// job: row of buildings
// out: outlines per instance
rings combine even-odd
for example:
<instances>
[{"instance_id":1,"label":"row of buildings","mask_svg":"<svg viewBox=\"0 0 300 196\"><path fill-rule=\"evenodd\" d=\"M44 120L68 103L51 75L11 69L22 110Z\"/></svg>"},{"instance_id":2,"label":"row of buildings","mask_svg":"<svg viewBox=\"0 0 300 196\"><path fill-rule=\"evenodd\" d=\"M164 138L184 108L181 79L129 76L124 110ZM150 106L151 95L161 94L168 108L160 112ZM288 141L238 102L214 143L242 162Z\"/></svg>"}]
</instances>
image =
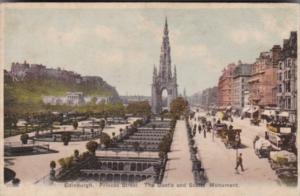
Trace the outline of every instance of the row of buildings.
<instances>
[{"instance_id":1,"label":"row of buildings","mask_svg":"<svg viewBox=\"0 0 300 196\"><path fill-rule=\"evenodd\" d=\"M43 98L42 99L44 104L51 105L82 105L90 103L99 104L106 104L112 102L112 97L106 96L108 97L102 96L84 96L83 92L67 92L65 96L43 96Z\"/></svg>"},{"instance_id":2,"label":"row of buildings","mask_svg":"<svg viewBox=\"0 0 300 196\"><path fill-rule=\"evenodd\" d=\"M220 109L230 109L234 112L240 114L251 111L251 113L266 114L270 115L281 112L283 117L288 117L292 122L296 122L297 104L297 32L291 32L289 39L284 39L282 46L278 45L274 45L269 51L261 52L254 63L244 63L240 61L237 63L230 63L223 69L222 74L219 78L218 85L217 87L209 88L202 91L200 104L203 106L214 106ZM217 101L215 100L217 96Z\"/></svg>"},{"instance_id":3,"label":"row of buildings","mask_svg":"<svg viewBox=\"0 0 300 196\"><path fill-rule=\"evenodd\" d=\"M15 62L12 63L11 68L10 75L12 76L13 80L20 81L21 81L27 78L33 79L44 78L50 78L55 79L62 80L75 83L80 83L82 79L81 75L71 71L64 70L60 68L48 68L44 65L40 64L29 64L28 62L24 61L23 63Z\"/></svg>"}]
</instances>

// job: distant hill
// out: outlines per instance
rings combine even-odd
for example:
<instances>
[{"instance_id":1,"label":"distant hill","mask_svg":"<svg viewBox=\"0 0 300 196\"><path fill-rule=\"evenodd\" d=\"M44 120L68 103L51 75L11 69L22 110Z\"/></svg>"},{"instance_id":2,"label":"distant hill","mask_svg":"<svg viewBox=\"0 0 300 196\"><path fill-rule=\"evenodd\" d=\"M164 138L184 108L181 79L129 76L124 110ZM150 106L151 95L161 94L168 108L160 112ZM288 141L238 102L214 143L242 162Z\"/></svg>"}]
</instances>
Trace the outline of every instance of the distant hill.
<instances>
[{"instance_id":1,"label":"distant hill","mask_svg":"<svg viewBox=\"0 0 300 196\"><path fill-rule=\"evenodd\" d=\"M52 76L41 71L33 73L30 68L26 71L22 70L22 77L19 77L21 72L19 70L12 73L5 70L4 73L4 95L5 113L10 112L16 113L35 112L41 112L45 110L45 107L42 101L42 97L47 95L56 96L64 96L69 91L78 91L83 92L85 96L97 95L100 96L111 96L115 102L120 100L118 93L115 88L110 85L106 82L100 77L96 76L87 76L83 77L76 73L76 80L71 80L69 75L68 81L63 73L64 77L57 77L57 75Z\"/></svg>"}]
</instances>

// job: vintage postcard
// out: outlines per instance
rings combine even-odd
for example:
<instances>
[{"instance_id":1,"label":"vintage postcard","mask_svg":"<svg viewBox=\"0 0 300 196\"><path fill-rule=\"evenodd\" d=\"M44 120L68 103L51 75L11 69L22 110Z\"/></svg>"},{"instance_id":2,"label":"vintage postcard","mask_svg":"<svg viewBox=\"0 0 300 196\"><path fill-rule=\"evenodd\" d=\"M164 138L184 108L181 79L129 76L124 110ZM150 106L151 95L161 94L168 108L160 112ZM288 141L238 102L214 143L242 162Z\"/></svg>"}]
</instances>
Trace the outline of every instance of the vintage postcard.
<instances>
[{"instance_id":1,"label":"vintage postcard","mask_svg":"<svg viewBox=\"0 0 300 196\"><path fill-rule=\"evenodd\" d=\"M0 25L1 103L1 137L0 150L1 160L0 195L101 195L200 195L299 195L298 174L299 123L297 110L298 104L298 35L300 20L299 4L291 3L264 4L178 3L120 3L24 4L2 3L0 7Z\"/></svg>"}]
</instances>

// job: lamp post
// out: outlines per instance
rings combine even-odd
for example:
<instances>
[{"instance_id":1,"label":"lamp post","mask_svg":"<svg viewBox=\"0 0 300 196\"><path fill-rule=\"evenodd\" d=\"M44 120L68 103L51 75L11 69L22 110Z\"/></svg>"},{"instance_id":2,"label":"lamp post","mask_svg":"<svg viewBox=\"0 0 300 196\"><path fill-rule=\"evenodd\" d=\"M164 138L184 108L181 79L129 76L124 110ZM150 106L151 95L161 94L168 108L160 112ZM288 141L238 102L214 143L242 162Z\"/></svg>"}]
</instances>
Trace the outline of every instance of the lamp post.
<instances>
[{"instance_id":1,"label":"lamp post","mask_svg":"<svg viewBox=\"0 0 300 196\"><path fill-rule=\"evenodd\" d=\"M236 145L236 161L238 158L238 144L240 140L240 137L237 133L235 137Z\"/></svg>"}]
</instances>

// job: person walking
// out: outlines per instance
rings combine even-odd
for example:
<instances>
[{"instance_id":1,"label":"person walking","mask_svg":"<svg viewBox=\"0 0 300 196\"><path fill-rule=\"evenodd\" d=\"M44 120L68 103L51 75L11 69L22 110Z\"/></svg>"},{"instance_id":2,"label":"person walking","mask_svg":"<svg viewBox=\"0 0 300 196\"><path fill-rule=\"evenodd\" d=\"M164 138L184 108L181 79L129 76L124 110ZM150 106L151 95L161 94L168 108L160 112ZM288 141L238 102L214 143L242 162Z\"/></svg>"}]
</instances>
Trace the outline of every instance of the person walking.
<instances>
[{"instance_id":1,"label":"person walking","mask_svg":"<svg viewBox=\"0 0 300 196\"><path fill-rule=\"evenodd\" d=\"M203 128L204 138L206 138L206 130L204 126Z\"/></svg>"},{"instance_id":2,"label":"person walking","mask_svg":"<svg viewBox=\"0 0 300 196\"><path fill-rule=\"evenodd\" d=\"M253 149L255 149L255 144L260 138L257 134L253 141Z\"/></svg>"},{"instance_id":3,"label":"person walking","mask_svg":"<svg viewBox=\"0 0 300 196\"><path fill-rule=\"evenodd\" d=\"M201 133L201 125L199 123L198 127L198 131L200 135Z\"/></svg>"},{"instance_id":4,"label":"person walking","mask_svg":"<svg viewBox=\"0 0 300 196\"><path fill-rule=\"evenodd\" d=\"M241 167L241 171L244 171L243 164L242 153L240 153L240 154L237 158L235 170L238 170L239 165Z\"/></svg>"}]
</instances>

